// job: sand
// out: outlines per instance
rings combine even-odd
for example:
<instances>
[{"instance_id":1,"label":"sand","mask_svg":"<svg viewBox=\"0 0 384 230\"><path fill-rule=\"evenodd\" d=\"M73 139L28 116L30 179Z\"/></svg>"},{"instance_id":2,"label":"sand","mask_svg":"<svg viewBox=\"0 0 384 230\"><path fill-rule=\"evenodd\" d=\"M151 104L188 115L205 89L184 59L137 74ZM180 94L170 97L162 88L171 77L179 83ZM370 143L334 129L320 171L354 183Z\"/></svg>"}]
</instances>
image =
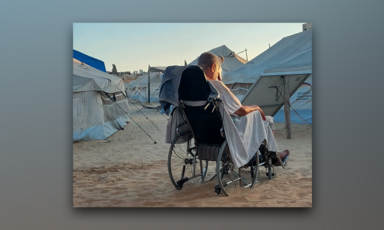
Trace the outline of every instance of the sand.
<instances>
[{"instance_id":1,"label":"sand","mask_svg":"<svg viewBox=\"0 0 384 230\"><path fill-rule=\"evenodd\" d=\"M284 123L275 123L275 136L280 150L289 149L291 154L286 168L276 167L274 179L269 180L265 174L265 170L262 166L258 182L253 189L243 189L242 194L233 196L216 195L213 188L218 184L217 179L197 185L187 185L181 190L176 190L169 179L167 167L167 158L170 144L164 143L165 129L168 117L159 113L157 110L144 108L136 102L131 108L130 116L136 122L149 134L151 138L132 121L128 123L124 130L117 132L106 140L96 140L73 143L73 207L80 207L312 207L312 127L306 125L292 124L292 139L285 139ZM210 162L209 167L210 171L208 177L214 172L214 162ZM157 144L152 139L156 140Z\"/></svg>"}]
</instances>

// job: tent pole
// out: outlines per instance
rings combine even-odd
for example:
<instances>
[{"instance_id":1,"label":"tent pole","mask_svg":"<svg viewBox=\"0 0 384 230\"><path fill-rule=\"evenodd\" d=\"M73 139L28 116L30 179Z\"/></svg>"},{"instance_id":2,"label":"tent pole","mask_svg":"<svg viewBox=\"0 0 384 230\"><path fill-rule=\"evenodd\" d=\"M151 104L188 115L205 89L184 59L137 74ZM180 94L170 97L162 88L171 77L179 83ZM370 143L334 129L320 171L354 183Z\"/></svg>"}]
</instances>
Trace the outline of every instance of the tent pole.
<instances>
[{"instance_id":1,"label":"tent pole","mask_svg":"<svg viewBox=\"0 0 384 230\"><path fill-rule=\"evenodd\" d=\"M148 65L148 103L150 103L150 65Z\"/></svg>"},{"instance_id":2,"label":"tent pole","mask_svg":"<svg viewBox=\"0 0 384 230\"><path fill-rule=\"evenodd\" d=\"M284 79L284 98L285 102L284 107L285 119L286 137L286 139L291 139L291 127L290 108L290 104L289 85L289 81L288 76L282 76Z\"/></svg>"}]
</instances>

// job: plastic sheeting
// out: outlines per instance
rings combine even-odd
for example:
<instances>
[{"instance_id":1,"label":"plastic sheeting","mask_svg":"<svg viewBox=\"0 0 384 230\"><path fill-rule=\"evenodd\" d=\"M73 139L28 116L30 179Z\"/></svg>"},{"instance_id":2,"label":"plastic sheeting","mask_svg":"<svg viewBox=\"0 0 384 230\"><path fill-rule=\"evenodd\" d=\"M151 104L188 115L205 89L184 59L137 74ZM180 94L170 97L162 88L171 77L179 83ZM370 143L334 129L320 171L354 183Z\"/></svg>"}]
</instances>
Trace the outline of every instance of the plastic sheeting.
<instances>
[{"instance_id":1,"label":"plastic sheeting","mask_svg":"<svg viewBox=\"0 0 384 230\"><path fill-rule=\"evenodd\" d=\"M148 85L148 73L145 74L141 76L137 79L129 83L126 83L125 86L126 88L143 87L147 87ZM160 86L161 82L161 74L156 72L151 72L150 75L150 85L153 86Z\"/></svg>"},{"instance_id":2,"label":"plastic sheeting","mask_svg":"<svg viewBox=\"0 0 384 230\"><path fill-rule=\"evenodd\" d=\"M291 123L302 124L312 124L312 75L306 79L306 80L294 94L290 98L290 103L293 108L290 112L291 119ZM277 113L274 117L274 121L280 123L285 123L284 105Z\"/></svg>"},{"instance_id":3,"label":"plastic sheeting","mask_svg":"<svg viewBox=\"0 0 384 230\"><path fill-rule=\"evenodd\" d=\"M141 102L148 102L148 74L144 74L144 75L137 79L129 83L126 83L125 86L127 90L127 94L131 99L138 100ZM150 101L153 102L158 102L159 100L159 92L161 83L162 75L162 74L158 72L151 72L150 75Z\"/></svg>"},{"instance_id":4,"label":"plastic sheeting","mask_svg":"<svg viewBox=\"0 0 384 230\"><path fill-rule=\"evenodd\" d=\"M301 74L312 74L312 30L307 30L284 38L258 56L248 62L241 67L229 73L223 74L223 83L227 84L242 83L254 83L262 76L284 75Z\"/></svg>"},{"instance_id":5,"label":"plastic sheeting","mask_svg":"<svg viewBox=\"0 0 384 230\"><path fill-rule=\"evenodd\" d=\"M73 51L73 58L74 58L84 63L97 69L101 71L106 72L106 70L104 62L102 61L87 55L78 51L74 50Z\"/></svg>"},{"instance_id":6,"label":"plastic sheeting","mask_svg":"<svg viewBox=\"0 0 384 230\"><path fill-rule=\"evenodd\" d=\"M99 91L103 91L109 93L123 91L121 92L125 92L125 87L122 78L117 77L100 71L92 67L85 64L80 64L73 62L73 92L93 91L94 90Z\"/></svg>"},{"instance_id":7,"label":"plastic sheeting","mask_svg":"<svg viewBox=\"0 0 384 230\"><path fill-rule=\"evenodd\" d=\"M268 49L264 52L248 62L241 67L229 73L223 74L223 82L227 85L246 84L252 84L257 82L261 76L276 76L299 75L301 76L310 75L290 98L293 109L291 109L291 123L312 123L312 37L312 29L310 29L284 38ZM275 122L284 122L284 107L280 108L274 116ZM263 94L257 97L275 97L275 92L271 90L269 92L264 90ZM234 91L234 93L241 101L245 99L244 90L239 90L239 92ZM306 120L304 121L297 116L294 110ZM259 89L261 87L250 87ZM255 101L251 103L257 104Z\"/></svg>"},{"instance_id":8,"label":"plastic sheeting","mask_svg":"<svg viewBox=\"0 0 384 230\"><path fill-rule=\"evenodd\" d=\"M128 94L128 97L134 100L137 100L141 102L148 102L148 92L147 87L144 87L140 88L136 88L132 90L127 90ZM150 102L159 102L159 94L160 86L156 87L151 87L150 92Z\"/></svg>"},{"instance_id":9,"label":"plastic sheeting","mask_svg":"<svg viewBox=\"0 0 384 230\"><path fill-rule=\"evenodd\" d=\"M125 87L122 79L105 73L85 64L80 64L73 62L73 141L77 141L97 139L105 139L124 127L129 120L128 116L129 108L128 101L125 95Z\"/></svg>"}]
</instances>

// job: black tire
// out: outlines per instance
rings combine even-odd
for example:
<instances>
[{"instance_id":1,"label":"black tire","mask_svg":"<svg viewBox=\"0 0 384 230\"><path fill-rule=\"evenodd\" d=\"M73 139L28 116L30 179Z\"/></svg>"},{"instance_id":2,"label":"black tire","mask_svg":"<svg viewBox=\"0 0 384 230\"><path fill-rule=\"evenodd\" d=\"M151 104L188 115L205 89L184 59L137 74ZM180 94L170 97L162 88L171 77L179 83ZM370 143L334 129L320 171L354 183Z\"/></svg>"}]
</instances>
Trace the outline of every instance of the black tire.
<instances>
[{"instance_id":1,"label":"black tire","mask_svg":"<svg viewBox=\"0 0 384 230\"><path fill-rule=\"evenodd\" d=\"M196 157L196 150L195 146L191 144L192 142L190 138L186 143L176 144L179 137L177 136L171 144L168 156L168 163L167 161L169 177L171 181L175 188L179 190L183 188L191 187L200 183L204 178L206 174L202 174L201 173L208 170L208 161L202 161L202 169L201 171L200 160ZM195 175L201 174L202 175L192 179L193 173L193 163L195 160ZM185 178L189 179L183 183L179 183L182 179L186 180ZM182 177L183 169L185 166L183 179Z\"/></svg>"},{"instance_id":2,"label":"black tire","mask_svg":"<svg viewBox=\"0 0 384 230\"><path fill-rule=\"evenodd\" d=\"M216 171L219 185L222 193L228 196L241 194L246 187L251 187L255 183L257 179L257 175L253 170L258 170L258 157L257 160L257 165L247 167L246 169L242 167L241 168L237 168L232 161L230 156L225 150L227 146L227 142L225 140L221 147L216 164Z\"/></svg>"},{"instance_id":3,"label":"black tire","mask_svg":"<svg viewBox=\"0 0 384 230\"><path fill-rule=\"evenodd\" d=\"M257 183L257 179L259 174L259 163L260 165L259 158L259 154L258 156L259 151L257 151L256 156L255 154L256 158L255 165L253 166L252 164L251 168L251 172L252 182L251 188L253 188L255 183Z\"/></svg>"}]
</instances>

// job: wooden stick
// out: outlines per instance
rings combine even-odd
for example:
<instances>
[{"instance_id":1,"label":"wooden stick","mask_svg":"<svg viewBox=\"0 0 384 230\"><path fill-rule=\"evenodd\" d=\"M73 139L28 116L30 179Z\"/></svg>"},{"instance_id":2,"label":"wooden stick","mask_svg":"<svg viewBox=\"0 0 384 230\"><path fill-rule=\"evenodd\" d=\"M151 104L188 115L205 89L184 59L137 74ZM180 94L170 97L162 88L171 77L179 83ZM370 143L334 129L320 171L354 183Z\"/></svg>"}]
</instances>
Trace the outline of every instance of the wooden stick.
<instances>
[{"instance_id":1,"label":"wooden stick","mask_svg":"<svg viewBox=\"0 0 384 230\"><path fill-rule=\"evenodd\" d=\"M284 78L284 96L285 102L284 107L285 119L286 135L286 139L291 139L291 127L290 108L290 104L289 85L289 81L288 76L283 76Z\"/></svg>"}]
</instances>

